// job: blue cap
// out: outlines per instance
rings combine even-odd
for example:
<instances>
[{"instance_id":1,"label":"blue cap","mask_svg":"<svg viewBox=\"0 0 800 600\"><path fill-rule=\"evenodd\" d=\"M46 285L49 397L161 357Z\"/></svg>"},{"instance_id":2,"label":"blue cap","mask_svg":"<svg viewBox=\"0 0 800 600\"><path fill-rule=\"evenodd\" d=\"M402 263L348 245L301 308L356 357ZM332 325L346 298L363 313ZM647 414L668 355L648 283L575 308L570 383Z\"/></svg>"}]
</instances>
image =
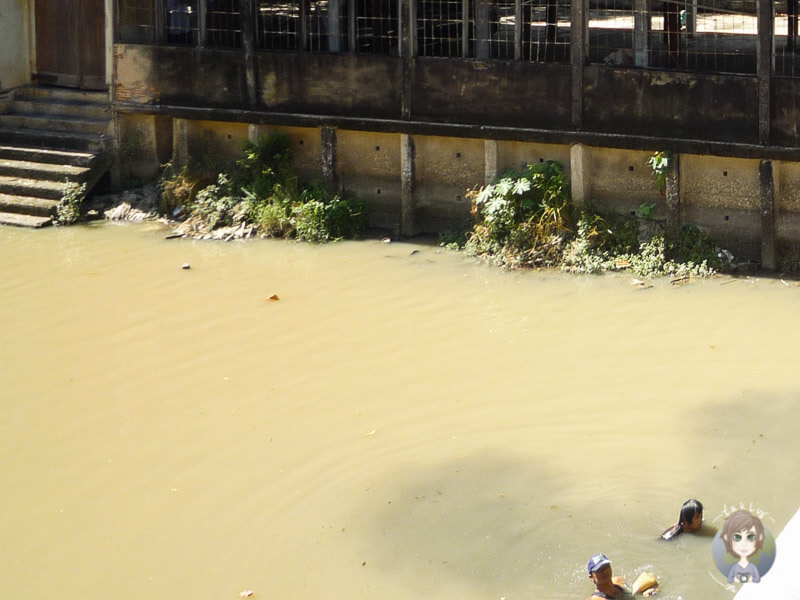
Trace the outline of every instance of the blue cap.
<instances>
[{"instance_id":1,"label":"blue cap","mask_svg":"<svg viewBox=\"0 0 800 600\"><path fill-rule=\"evenodd\" d=\"M587 565L587 569L590 574L596 571L607 564L610 566L611 562L605 554L600 553L595 555L589 560Z\"/></svg>"}]
</instances>

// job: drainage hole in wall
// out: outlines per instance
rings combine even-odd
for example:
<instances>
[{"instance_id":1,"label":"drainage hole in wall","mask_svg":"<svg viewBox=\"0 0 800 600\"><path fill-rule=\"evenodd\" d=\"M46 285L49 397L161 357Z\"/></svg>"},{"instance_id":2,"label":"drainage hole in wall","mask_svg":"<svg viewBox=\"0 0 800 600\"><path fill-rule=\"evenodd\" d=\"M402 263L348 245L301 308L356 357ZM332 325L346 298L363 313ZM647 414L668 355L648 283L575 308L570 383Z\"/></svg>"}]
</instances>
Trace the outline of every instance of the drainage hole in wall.
<instances>
[{"instance_id":1,"label":"drainage hole in wall","mask_svg":"<svg viewBox=\"0 0 800 600\"><path fill-rule=\"evenodd\" d=\"M636 211L630 211L630 215L631 217L635 217L636 215Z\"/></svg>"},{"instance_id":2,"label":"drainage hole in wall","mask_svg":"<svg viewBox=\"0 0 800 600\"><path fill-rule=\"evenodd\" d=\"M457 152L456 155L457 158L461 158L461 156L462 156L460 152Z\"/></svg>"},{"instance_id":3,"label":"drainage hole in wall","mask_svg":"<svg viewBox=\"0 0 800 600\"><path fill-rule=\"evenodd\" d=\"M456 202L459 202L463 200L463 197L459 195L457 195L456 198Z\"/></svg>"},{"instance_id":4,"label":"drainage hole in wall","mask_svg":"<svg viewBox=\"0 0 800 600\"><path fill-rule=\"evenodd\" d=\"M631 164L628 168L629 172L633 172L634 170L634 166L632 165Z\"/></svg>"},{"instance_id":5,"label":"drainage hole in wall","mask_svg":"<svg viewBox=\"0 0 800 600\"><path fill-rule=\"evenodd\" d=\"M725 221L729 221L729 216L727 215L725 215L724 218Z\"/></svg>"},{"instance_id":6,"label":"drainage hole in wall","mask_svg":"<svg viewBox=\"0 0 800 600\"><path fill-rule=\"evenodd\" d=\"M727 171L723 171L723 176L726 177L727 177L728 173Z\"/></svg>"},{"instance_id":7,"label":"drainage hole in wall","mask_svg":"<svg viewBox=\"0 0 800 600\"><path fill-rule=\"evenodd\" d=\"M375 148L376 151L380 151L380 146L378 145L376 145Z\"/></svg>"},{"instance_id":8,"label":"drainage hole in wall","mask_svg":"<svg viewBox=\"0 0 800 600\"><path fill-rule=\"evenodd\" d=\"M379 187L376 191L376 194L380 195L381 194L381 190Z\"/></svg>"},{"instance_id":9,"label":"drainage hole in wall","mask_svg":"<svg viewBox=\"0 0 800 600\"><path fill-rule=\"evenodd\" d=\"M233 138L232 134L227 134L226 137L227 141L228 139L229 141L233 139Z\"/></svg>"},{"instance_id":10,"label":"drainage hole in wall","mask_svg":"<svg viewBox=\"0 0 800 600\"><path fill-rule=\"evenodd\" d=\"M304 143L305 142L301 139L300 141L299 139L299 145L303 145Z\"/></svg>"},{"instance_id":11,"label":"drainage hole in wall","mask_svg":"<svg viewBox=\"0 0 800 600\"><path fill-rule=\"evenodd\" d=\"M544 158L543 157L539 157L539 162L542 163L544 162Z\"/></svg>"}]
</instances>

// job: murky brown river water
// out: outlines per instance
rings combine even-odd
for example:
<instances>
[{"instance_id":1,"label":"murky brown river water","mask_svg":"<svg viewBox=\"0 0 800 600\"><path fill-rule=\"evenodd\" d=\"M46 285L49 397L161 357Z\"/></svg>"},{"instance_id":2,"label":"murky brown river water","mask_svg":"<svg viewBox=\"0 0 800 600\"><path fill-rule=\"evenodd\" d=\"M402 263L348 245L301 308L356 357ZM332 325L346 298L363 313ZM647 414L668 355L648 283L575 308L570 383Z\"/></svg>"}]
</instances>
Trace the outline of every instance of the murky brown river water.
<instances>
[{"instance_id":1,"label":"murky brown river water","mask_svg":"<svg viewBox=\"0 0 800 600\"><path fill-rule=\"evenodd\" d=\"M630 277L578 277L552 273L509 273L424 244L366 241L320 246L261 240L230 244L169 240L157 225L99 225L32 231L0 227L0 381L2 385L0 432L0 598L235 600L243 590L254 590L255 598L406 600L423 597L445 600L586 598L593 589L584 572L588 556L603 551L629 580L645 566L660 576L665 599L732 598L716 581L710 537L685 535L668 544L657 539L689 496L706 504L706 522L720 527L724 506L741 502L770 512L764 523L776 536L800 501L798 414L800 334L800 286L777 279L712 279L677 288L661 281L646 290L630 285Z\"/></svg>"}]
</instances>

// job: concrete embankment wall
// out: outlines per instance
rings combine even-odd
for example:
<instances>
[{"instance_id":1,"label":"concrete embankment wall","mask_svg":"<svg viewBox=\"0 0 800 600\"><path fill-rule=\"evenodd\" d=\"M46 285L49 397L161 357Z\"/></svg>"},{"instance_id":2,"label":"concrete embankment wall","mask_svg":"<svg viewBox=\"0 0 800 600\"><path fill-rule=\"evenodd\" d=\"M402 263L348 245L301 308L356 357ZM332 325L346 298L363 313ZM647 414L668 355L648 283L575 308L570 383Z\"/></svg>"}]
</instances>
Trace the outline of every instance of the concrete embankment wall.
<instances>
[{"instance_id":1,"label":"concrete embankment wall","mask_svg":"<svg viewBox=\"0 0 800 600\"><path fill-rule=\"evenodd\" d=\"M203 151L197 144L212 144L216 153L234 160L245 142L269 131L282 131L291 140L295 170L302 178L322 180L344 193L366 201L371 225L406 235L440 232L460 228L470 223L470 202L466 193L503 173L533 163L554 160L564 165L570 179L573 199L578 206L591 205L633 215L642 203L655 203L654 216L699 226L738 258L776 269L796 257L800 243L800 162L727 157L687 153L676 155L677 175L673 181L673 200L657 189L647 160L657 148L637 150L575 144L559 144L387 132L363 131L333 127L306 127L176 118L140 113L119 113L116 121L128 173L143 178L156 175L159 165L171 159L183 160L189 153Z\"/></svg>"}]
</instances>

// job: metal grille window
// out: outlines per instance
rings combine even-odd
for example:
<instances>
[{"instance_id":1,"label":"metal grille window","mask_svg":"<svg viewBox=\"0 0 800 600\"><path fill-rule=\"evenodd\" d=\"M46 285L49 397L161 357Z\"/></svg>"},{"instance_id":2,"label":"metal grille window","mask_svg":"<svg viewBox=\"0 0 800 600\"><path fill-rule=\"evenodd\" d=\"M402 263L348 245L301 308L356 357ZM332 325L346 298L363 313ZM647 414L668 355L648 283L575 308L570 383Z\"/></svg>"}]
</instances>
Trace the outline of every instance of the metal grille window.
<instances>
[{"instance_id":1,"label":"metal grille window","mask_svg":"<svg viewBox=\"0 0 800 600\"><path fill-rule=\"evenodd\" d=\"M117 7L117 28L119 41L134 43L152 43L156 41L155 11L154 0L119 0Z\"/></svg>"},{"instance_id":2,"label":"metal grille window","mask_svg":"<svg viewBox=\"0 0 800 600\"><path fill-rule=\"evenodd\" d=\"M186 45L193 45L197 43L198 33L198 21L197 17L198 13L197 0L167 0L166 9L166 34L167 42L171 44Z\"/></svg>"},{"instance_id":3,"label":"metal grille window","mask_svg":"<svg viewBox=\"0 0 800 600\"><path fill-rule=\"evenodd\" d=\"M638 8L648 3L635 0L600 0L597 4L591 4L589 23L589 58L591 62L619 66L633 66L705 72L752 74L756 72L757 22L755 12L755 0L712 0L702 3L690 0L686 2L666 1L652 3L652 10Z\"/></svg>"},{"instance_id":4,"label":"metal grille window","mask_svg":"<svg viewBox=\"0 0 800 600\"><path fill-rule=\"evenodd\" d=\"M523 17L523 25L521 34L522 44L522 59L537 62L569 62L570 58L571 28L571 7L570 0L548 0L544 2L533 0L522 2L521 12Z\"/></svg>"},{"instance_id":5,"label":"metal grille window","mask_svg":"<svg viewBox=\"0 0 800 600\"><path fill-rule=\"evenodd\" d=\"M469 57L473 52L469 44L474 48L474 21L471 15L475 13L470 0L420 0L417 5L417 54L421 56L442 57Z\"/></svg>"},{"instance_id":6,"label":"metal grille window","mask_svg":"<svg viewBox=\"0 0 800 600\"><path fill-rule=\"evenodd\" d=\"M420 56L465 57L483 59L526 60L540 62L569 60L570 29L570 6L568 0L497 0L422 0L418 3L417 22L417 52Z\"/></svg>"},{"instance_id":7,"label":"metal grille window","mask_svg":"<svg viewBox=\"0 0 800 600\"><path fill-rule=\"evenodd\" d=\"M399 54L398 41L398 13L399 9L397 0L355 0L355 21L356 37L355 50L359 53L365 53L395 55Z\"/></svg>"},{"instance_id":8,"label":"metal grille window","mask_svg":"<svg viewBox=\"0 0 800 600\"><path fill-rule=\"evenodd\" d=\"M775 2L774 42L775 54L775 74L781 76L790 76L795 77L800 76L800 60L798 38L798 5L797 0Z\"/></svg>"},{"instance_id":9,"label":"metal grille window","mask_svg":"<svg viewBox=\"0 0 800 600\"><path fill-rule=\"evenodd\" d=\"M347 43L348 21L347 3L340 0L311 0L308 9L308 23L306 41L306 48L313 51L336 52L346 51L348 47Z\"/></svg>"},{"instance_id":10,"label":"metal grille window","mask_svg":"<svg viewBox=\"0 0 800 600\"><path fill-rule=\"evenodd\" d=\"M206 42L208 46L217 47L237 48L241 46L242 37L241 28L241 13L240 0L207 0L206 17Z\"/></svg>"},{"instance_id":11,"label":"metal grille window","mask_svg":"<svg viewBox=\"0 0 800 600\"><path fill-rule=\"evenodd\" d=\"M258 8L258 45L259 49L276 50L299 50L298 37L300 30L300 6L298 1L260 0Z\"/></svg>"}]
</instances>

